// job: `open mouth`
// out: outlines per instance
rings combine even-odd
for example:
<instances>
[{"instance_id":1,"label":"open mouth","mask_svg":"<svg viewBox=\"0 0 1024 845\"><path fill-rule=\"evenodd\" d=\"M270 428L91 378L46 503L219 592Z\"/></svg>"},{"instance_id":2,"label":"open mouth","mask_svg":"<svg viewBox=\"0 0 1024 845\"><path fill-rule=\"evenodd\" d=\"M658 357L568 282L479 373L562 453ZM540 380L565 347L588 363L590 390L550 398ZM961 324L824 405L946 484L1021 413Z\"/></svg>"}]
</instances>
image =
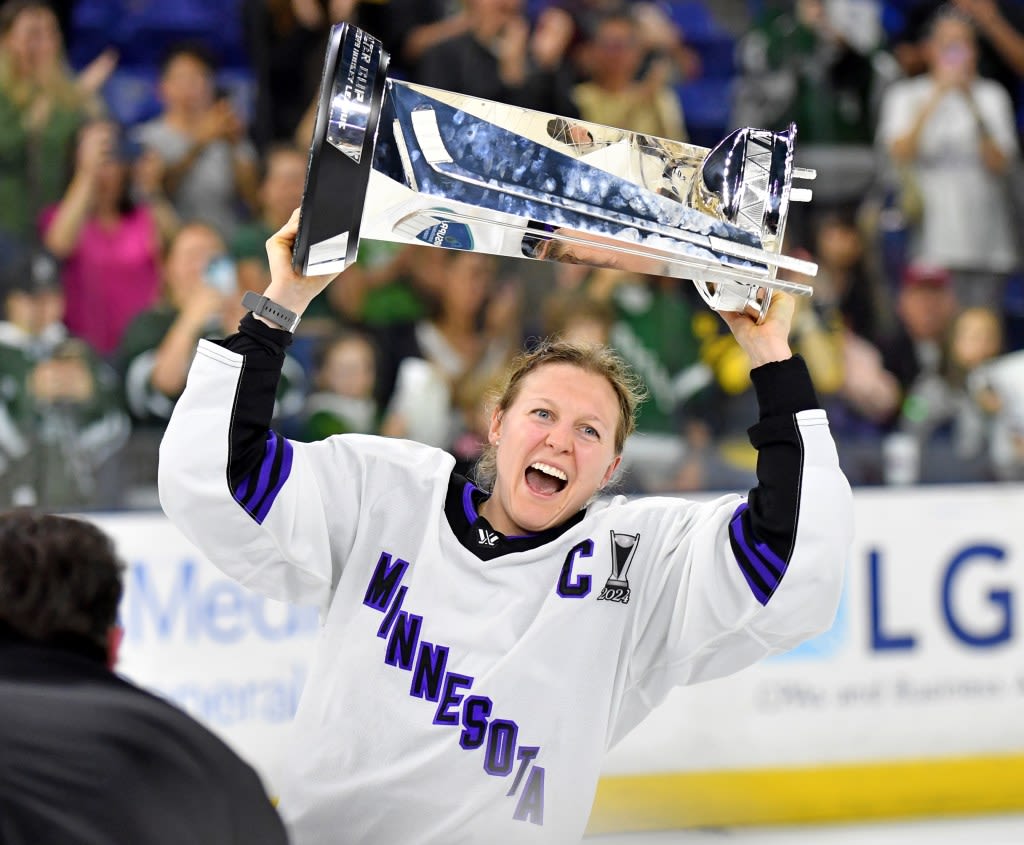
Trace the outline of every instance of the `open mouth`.
<instances>
[{"instance_id":1,"label":"open mouth","mask_svg":"<svg viewBox=\"0 0 1024 845\"><path fill-rule=\"evenodd\" d=\"M562 470L541 462L536 462L527 468L525 475L526 483L532 491L541 495L553 495L564 489L568 481L567 476Z\"/></svg>"}]
</instances>

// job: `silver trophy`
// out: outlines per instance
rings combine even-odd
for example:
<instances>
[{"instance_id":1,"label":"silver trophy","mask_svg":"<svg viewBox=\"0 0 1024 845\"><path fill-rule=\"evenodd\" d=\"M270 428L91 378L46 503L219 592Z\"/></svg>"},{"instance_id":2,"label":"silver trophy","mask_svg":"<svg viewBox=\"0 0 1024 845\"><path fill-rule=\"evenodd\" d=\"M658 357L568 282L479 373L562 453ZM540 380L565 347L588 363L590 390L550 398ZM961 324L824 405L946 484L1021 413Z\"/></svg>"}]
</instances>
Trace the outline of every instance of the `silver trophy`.
<instances>
[{"instance_id":1,"label":"silver trophy","mask_svg":"<svg viewBox=\"0 0 1024 845\"><path fill-rule=\"evenodd\" d=\"M333 27L327 50L294 255L294 269L308 275L341 271L354 262L361 238L466 250L538 260L563 261L692 280L710 308L746 312L763 320L774 289L809 296L810 286L777 278L780 270L808 277L816 274L816 264L780 254L790 201L809 201L811 190L791 187L794 179L814 179L814 171L793 167L794 125L782 133L749 128L736 130L710 149L386 78L388 58L379 41L356 27L343 23Z\"/></svg>"}]
</instances>

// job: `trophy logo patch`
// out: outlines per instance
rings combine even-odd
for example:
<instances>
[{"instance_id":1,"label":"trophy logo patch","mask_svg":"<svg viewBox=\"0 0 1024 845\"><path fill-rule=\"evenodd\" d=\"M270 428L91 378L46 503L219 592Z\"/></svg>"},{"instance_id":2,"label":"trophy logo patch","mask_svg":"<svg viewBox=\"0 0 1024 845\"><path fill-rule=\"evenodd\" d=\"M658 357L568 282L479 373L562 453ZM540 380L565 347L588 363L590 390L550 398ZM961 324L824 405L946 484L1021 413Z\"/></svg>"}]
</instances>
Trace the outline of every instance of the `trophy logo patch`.
<instances>
[{"instance_id":1,"label":"trophy logo patch","mask_svg":"<svg viewBox=\"0 0 1024 845\"><path fill-rule=\"evenodd\" d=\"M416 238L432 246L450 249L469 250L474 249L474 240L469 226L463 223L444 218L433 218L434 224L418 232Z\"/></svg>"},{"instance_id":2,"label":"trophy logo patch","mask_svg":"<svg viewBox=\"0 0 1024 845\"><path fill-rule=\"evenodd\" d=\"M629 602L630 595L630 589L627 577L628 570L635 555L640 534L629 534L610 531L612 572L600 594L598 600L616 601L624 604Z\"/></svg>"}]
</instances>

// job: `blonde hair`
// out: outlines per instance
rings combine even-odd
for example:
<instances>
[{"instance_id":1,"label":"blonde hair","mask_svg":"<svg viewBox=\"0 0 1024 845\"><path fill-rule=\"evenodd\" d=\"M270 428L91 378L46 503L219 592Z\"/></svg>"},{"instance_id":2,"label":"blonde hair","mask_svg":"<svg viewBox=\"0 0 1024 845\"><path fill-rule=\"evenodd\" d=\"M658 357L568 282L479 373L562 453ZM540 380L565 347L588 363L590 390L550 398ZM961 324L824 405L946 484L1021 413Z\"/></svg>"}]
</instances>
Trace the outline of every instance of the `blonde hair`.
<instances>
[{"instance_id":1,"label":"blonde hair","mask_svg":"<svg viewBox=\"0 0 1024 845\"><path fill-rule=\"evenodd\" d=\"M522 352L513 359L499 388L493 396L490 405L492 410L503 413L515 402L526 377L545 365L566 364L605 378L614 390L618 402L619 416L614 439L615 455L621 454L626 438L635 431L638 408L647 396L641 380L615 351L604 345L572 343L556 337L545 340L529 352ZM475 480L484 490L492 487L497 473L496 450L493 445L488 445L478 461L475 472Z\"/></svg>"},{"instance_id":2,"label":"blonde hair","mask_svg":"<svg viewBox=\"0 0 1024 845\"><path fill-rule=\"evenodd\" d=\"M12 103L18 111L25 111L35 99L41 95L49 96L56 105L69 110L82 109L90 114L98 114L100 109L93 98L85 97L69 69L64 51L63 38L58 59L61 67L48 86L41 89L37 83L20 77L16 74L11 57L5 49L0 49L0 90ZM51 6L40 0L9 0L0 16L0 42L5 41L20 15L29 12L43 12L52 15L56 22L56 16Z\"/></svg>"}]
</instances>

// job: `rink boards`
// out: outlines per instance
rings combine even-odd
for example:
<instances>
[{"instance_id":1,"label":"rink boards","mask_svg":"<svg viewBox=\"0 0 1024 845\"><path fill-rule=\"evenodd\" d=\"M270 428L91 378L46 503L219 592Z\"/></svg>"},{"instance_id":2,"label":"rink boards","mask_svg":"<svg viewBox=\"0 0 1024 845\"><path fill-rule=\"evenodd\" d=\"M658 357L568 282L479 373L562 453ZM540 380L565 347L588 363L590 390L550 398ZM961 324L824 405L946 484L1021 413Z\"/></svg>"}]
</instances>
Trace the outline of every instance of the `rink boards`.
<instances>
[{"instance_id":1,"label":"rink boards","mask_svg":"<svg viewBox=\"0 0 1024 845\"><path fill-rule=\"evenodd\" d=\"M833 630L787 655L772 658L728 679L677 690L608 755L591 823L592 831L812 821L1024 809L1024 641L1019 620L1024 592L1024 486L858 490L855 497L857 527L842 604ZM275 762L307 672L319 622L314 609L287 607L254 595L218 573L160 514L96 515L95 520L114 534L129 565L121 619L127 630L120 671L173 699L210 725L257 767L272 790Z\"/></svg>"}]
</instances>

